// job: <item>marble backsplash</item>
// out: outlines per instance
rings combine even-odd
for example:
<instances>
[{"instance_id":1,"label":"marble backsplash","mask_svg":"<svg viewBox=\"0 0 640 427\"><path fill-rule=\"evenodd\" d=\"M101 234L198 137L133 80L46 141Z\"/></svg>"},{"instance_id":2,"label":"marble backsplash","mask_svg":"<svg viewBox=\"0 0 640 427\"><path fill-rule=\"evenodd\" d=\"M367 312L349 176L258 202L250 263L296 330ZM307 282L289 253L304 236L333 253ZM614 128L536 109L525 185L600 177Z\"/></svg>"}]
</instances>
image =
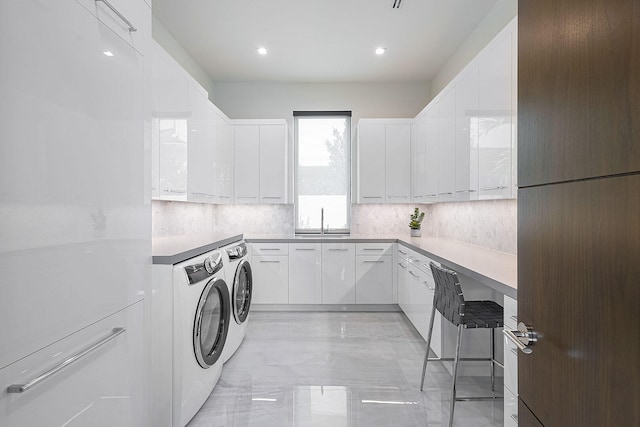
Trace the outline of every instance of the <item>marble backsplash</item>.
<instances>
[{"instance_id":1,"label":"marble backsplash","mask_svg":"<svg viewBox=\"0 0 640 427\"><path fill-rule=\"evenodd\" d=\"M294 234L294 205L209 205L189 203L154 201L152 205L153 219L153 236L163 236L175 234L209 233L286 234ZM496 250L515 254L517 249L517 200L497 200L423 205L418 205L426 214L423 223L423 236L432 236L453 239ZM409 217L416 205L411 204L383 205L369 204L365 205L352 205L351 230L353 234L402 234L408 232Z\"/></svg>"}]
</instances>

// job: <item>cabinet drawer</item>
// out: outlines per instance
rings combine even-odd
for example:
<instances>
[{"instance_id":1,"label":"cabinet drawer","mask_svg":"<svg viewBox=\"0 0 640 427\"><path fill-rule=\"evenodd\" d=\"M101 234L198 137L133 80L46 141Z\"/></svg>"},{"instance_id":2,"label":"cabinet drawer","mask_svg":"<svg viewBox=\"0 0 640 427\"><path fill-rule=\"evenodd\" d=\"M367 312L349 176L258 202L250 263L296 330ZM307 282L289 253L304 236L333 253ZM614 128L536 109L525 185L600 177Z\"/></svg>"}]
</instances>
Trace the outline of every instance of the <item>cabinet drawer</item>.
<instances>
[{"instance_id":1,"label":"cabinet drawer","mask_svg":"<svg viewBox=\"0 0 640 427\"><path fill-rule=\"evenodd\" d=\"M123 17L120 17L102 1L90 0L75 0L80 4L101 22L112 31L143 55L149 47L151 36L151 8L142 0L106 0ZM130 25L137 30L135 31L130 31ZM125 22L125 18L129 23Z\"/></svg>"},{"instance_id":2,"label":"cabinet drawer","mask_svg":"<svg viewBox=\"0 0 640 427\"><path fill-rule=\"evenodd\" d=\"M398 258L401 259L408 261L410 250L402 245L398 244L397 246L397 250L396 250Z\"/></svg>"},{"instance_id":3,"label":"cabinet drawer","mask_svg":"<svg viewBox=\"0 0 640 427\"><path fill-rule=\"evenodd\" d=\"M140 426L143 422L143 306L144 302L138 302L128 308L108 317L0 370L0 382L3 392L0 396L0 417L5 427L53 425L73 425L110 426ZM101 342L102 344L22 393L6 393L7 387L26 383L51 370L68 359ZM114 335L114 328L124 328L124 332Z\"/></svg>"},{"instance_id":4,"label":"cabinet drawer","mask_svg":"<svg viewBox=\"0 0 640 427\"><path fill-rule=\"evenodd\" d=\"M251 243L252 253L255 257L255 255L288 255L289 251L289 244L285 243Z\"/></svg>"},{"instance_id":5,"label":"cabinet drawer","mask_svg":"<svg viewBox=\"0 0 640 427\"><path fill-rule=\"evenodd\" d=\"M510 328L513 330L517 330L517 300L504 295L504 318L505 328Z\"/></svg>"},{"instance_id":6,"label":"cabinet drawer","mask_svg":"<svg viewBox=\"0 0 640 427\"><path fill-rule=\"evenodd\" d=\"M392 255L392 251L393 243L356 243L356 255L359 256Z\"/></svg>"}]
</instances>

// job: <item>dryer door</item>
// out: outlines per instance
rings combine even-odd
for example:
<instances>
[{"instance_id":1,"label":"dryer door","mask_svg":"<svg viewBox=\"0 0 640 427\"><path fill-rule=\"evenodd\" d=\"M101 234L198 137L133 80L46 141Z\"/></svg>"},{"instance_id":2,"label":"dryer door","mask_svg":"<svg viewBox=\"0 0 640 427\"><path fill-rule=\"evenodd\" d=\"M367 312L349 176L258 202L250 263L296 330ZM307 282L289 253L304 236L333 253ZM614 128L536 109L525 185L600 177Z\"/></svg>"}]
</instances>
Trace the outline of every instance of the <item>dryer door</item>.
<instances>
[{"instance_id":1,"label":"dryer door","mask_svg":"<svg viewBox=\"0 0 640 427\"><path fill-rule=\"evenodd\" d=\"M230 302L227 285L225 281L219 278L213 278L205 287L201 295L196 312L193 334L193 343L195 355L198 362L203 368L208 368L216 362L222 352L225 343L230 321Z\"/></svg>"},{"instance_id":2,"label":"dryer door","mask_svg":"<svg viewBox=\"0 0 640 427\"><path fill-rule=\"evenodd\" d=\"M246 319L248 315L250 307L252 292L252 271L249 262L245 259L240 262L236 270L233 287L233 307L235 320L238 324L242 324Z\"/></svg>"}]
</instances>

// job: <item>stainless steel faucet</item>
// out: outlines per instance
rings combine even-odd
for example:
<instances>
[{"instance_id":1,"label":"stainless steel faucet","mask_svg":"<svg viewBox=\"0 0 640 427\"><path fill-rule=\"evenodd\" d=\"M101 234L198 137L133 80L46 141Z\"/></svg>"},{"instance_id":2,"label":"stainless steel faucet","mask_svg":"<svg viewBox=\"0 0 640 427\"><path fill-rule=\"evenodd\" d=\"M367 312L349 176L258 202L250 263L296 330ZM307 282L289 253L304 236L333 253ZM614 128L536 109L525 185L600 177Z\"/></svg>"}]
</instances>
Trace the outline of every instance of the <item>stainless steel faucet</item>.
<instances>
[{"instance_id":1,"label":"stainless steel faucet","mask_svg":"<svg viewBox=\"0 0 640 427\"><path fill-rule=\"evenodd\" d=\"M321 208L321 235L324 236L324 210L325 209Z\"/></svg>"}]
</instances>

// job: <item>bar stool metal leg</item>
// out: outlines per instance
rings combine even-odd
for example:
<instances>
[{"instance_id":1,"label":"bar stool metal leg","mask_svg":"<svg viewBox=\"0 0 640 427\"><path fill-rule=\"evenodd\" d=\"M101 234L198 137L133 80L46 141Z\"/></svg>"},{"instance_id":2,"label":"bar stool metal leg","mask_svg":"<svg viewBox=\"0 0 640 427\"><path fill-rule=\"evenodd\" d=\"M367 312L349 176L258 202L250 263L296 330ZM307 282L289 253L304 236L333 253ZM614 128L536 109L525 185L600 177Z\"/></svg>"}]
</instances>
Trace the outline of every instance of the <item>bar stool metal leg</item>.
<instances>
[{"instance_id":1,"label":"bar stool metal leg","mask_svg":"<svg viewBox=\"0 0 640 427\"><path fill-rule=\"evenodd\" d=\"M495 336L493 327L490 329L491 341L490 357L491 359L491 390L495 392L495 356L494 351L495 353L495 347L494 336Z\"/></svg>"},{"instance_id":2,"label":"bar stool metal leg","mask_svg":"<svg viewBox=\"0 0 640 427\"><path fill-rule=\"evenodd\" d=\"M453 368L453 375L452 386L451 399L450 414L449 423L449 427L452 427L453 423L453 419L455 403L456 399L456 386L458 365L460 357L460 350L462 342L462 332L463 326L461 323L458 327L457 337L456 350L455 358Z\"/></svg>"},{"instance_id":3,"label":"bar stool metal leg","mask_svg":"<svg viewBox=\"0 0 640 427\"><path fill-rule=\"evenodd\" d=\"M421 382L420 391L423 391L423 389L425 378L427 364L429 356L431 339L432 337L432 333L433 329L436 310L435 304L434 304L431 312L429 328L427 340L427 345L425 357L423 365L422 376Z\"/></svg>"}]
</instances>

